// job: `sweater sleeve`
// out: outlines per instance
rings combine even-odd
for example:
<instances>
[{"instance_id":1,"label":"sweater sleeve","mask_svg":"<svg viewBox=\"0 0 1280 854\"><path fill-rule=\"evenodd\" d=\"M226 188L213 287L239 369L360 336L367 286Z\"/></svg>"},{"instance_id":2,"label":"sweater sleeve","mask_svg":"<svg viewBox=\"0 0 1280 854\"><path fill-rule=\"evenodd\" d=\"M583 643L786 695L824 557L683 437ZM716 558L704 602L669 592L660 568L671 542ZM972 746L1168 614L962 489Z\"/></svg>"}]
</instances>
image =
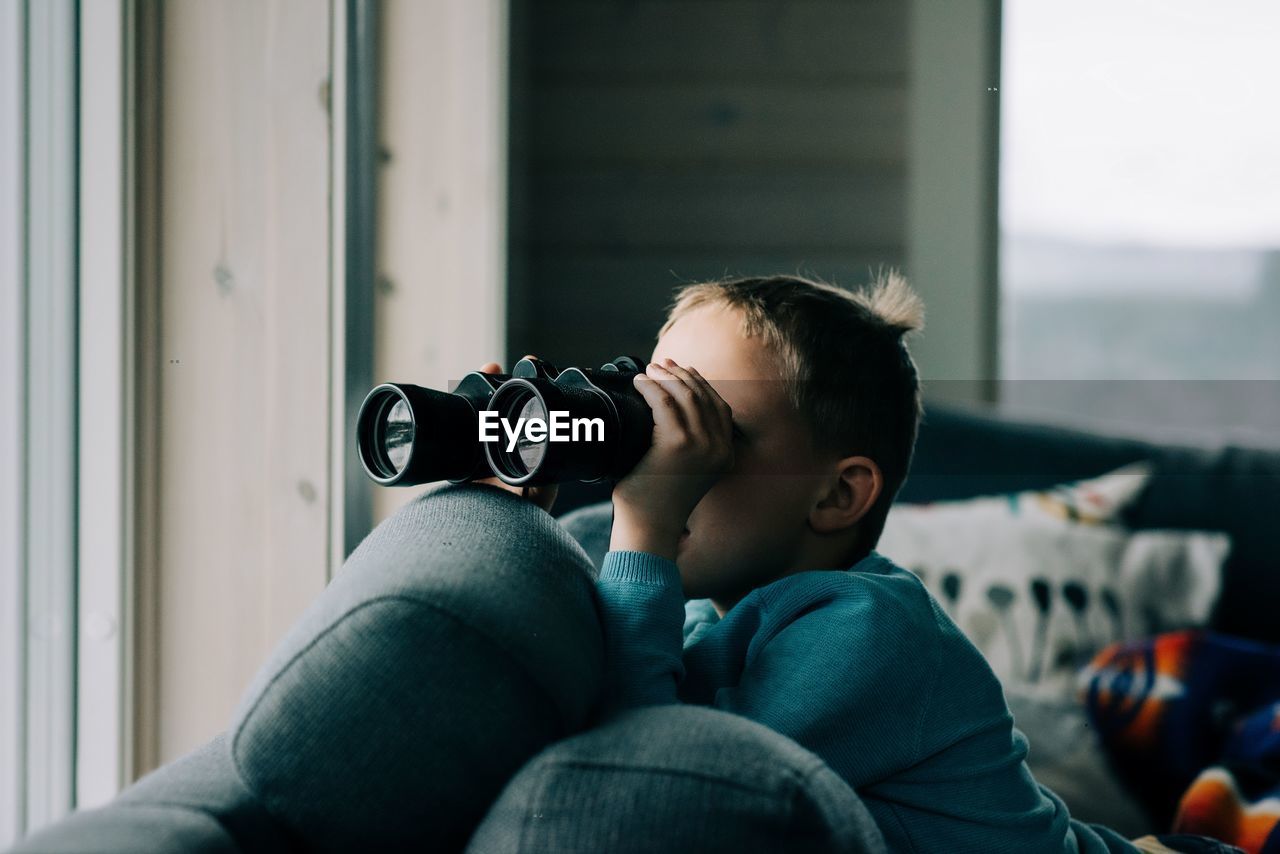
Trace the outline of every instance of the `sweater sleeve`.
<instances>
[{"instance_id":1,"label":"sweater sleeve","mask_svg":"<svg viewBox=\"0 0 1280 854\"><path fill-rule=\"evenodd\" d=\"M608 552L603 559L597 583L605 634L606 671L603 710L607 713L631 707L678 703L677 688L685 673L682 659L684 610L684 600L678 568L672 560L646 552L621 550Z\"/></svg>"}]
</instances>

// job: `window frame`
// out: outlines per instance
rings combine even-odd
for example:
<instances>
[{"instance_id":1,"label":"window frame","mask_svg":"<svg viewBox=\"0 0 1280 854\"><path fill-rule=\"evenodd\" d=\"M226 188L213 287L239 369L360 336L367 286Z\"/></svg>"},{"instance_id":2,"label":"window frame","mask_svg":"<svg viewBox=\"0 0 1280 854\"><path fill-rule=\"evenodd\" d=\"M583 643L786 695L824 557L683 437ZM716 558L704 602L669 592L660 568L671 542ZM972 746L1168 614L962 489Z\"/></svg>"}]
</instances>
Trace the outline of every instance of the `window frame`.
<instances>
[{"instance_id":1,"label":"window frame","mask_svg":"<svg viewBox=\"0 0 1280 854\"><path fill-rule=\"evenodd\" d=\"M18 836L50 822L74 807L76 570L76 282L76 7L73 0L48 0L44 2L20 2L21 78L25 83L20 110L21 173L19 179L22 269L18 279L21 324L19 446L21 450L18 502L20 552L16 568L20 599L18 655L20 659L18 801L13 829Z\"/></svg>"},{"instance_id":2,"label":"window frame","mask_svg":"<svg viewBox=\"0 0 1280 854\"><path fill-rule=\"evenodd\" d=\"M910 84L907 161L907 274L926 305L929 332L911 345L929 399L995 404L998 397L999 296L998 237L1001 42L1003 6L1001 0L952 0L946 3L912 0L909 7Z\"/></svg>"},{"instance_id":3,"label":"window frame","mask_svg":"<svg viewBox=\"0 0 1280 854\"><path fill-rule=\"evenodd\" d=\"M132 703L132 561L134 520L133 482L135 346L133 197L132 68L134 10L132 0L95 0L80 4L79 39L78 171L79 259L78 388L77 583L75 807L95 807L108 801L131 779Z\"/></svg>"},{"instance_id":4,"label":"window frame","mask_svg":"<svg viewBox=\"0 0 1280 854\"><path fill-rule=\"evenodd\" d=\"M94 806L111 798L129 778L130 615L131 445L132 312L130 164L130 24L134 0L0 0L0 53L8 64L0 78L0 174L13 195L0 208L0 255L6 267L0 301L4 344L0 354L0 393L11 405L0 407L0 448L6 473L0 485L0 632L0 825L0 845L6 845L80 807Z\"/></svg>"},{"instance_id":5,"label":"window frame","mask_svg":"<svg viewBox=\"0 0 1280 854\"><path fill-rule=\"evenodd\" d=\"M13 282L0 288L0 472L0 539L0 669L0 846L18 839L23 827L25 750L23 697L25 616L23 575L25 519L22 515L24 483L23 356L25 349L25 288L18 285L25 277L25 235L19 211L25 208L22 188L25 128L24 114L25 18L20 0L0 0L0 108L0 186L7 194L0 204L0 282Z\"/></svg>"}]
</instances>

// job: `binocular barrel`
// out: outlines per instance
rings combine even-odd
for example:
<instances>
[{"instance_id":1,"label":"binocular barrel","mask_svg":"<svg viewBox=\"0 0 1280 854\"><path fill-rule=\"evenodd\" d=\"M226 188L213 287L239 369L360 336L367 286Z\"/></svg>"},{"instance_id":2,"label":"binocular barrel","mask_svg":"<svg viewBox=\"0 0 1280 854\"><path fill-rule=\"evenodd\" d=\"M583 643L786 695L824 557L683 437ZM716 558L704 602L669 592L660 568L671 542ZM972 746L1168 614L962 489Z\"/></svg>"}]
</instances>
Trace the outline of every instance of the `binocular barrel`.
<instances>
[{"instance_id":1,"label":"binocular barrel","mask_svg":"<svg viewBox=\"0 0 1280 854\"><path fill-rule=\"evenodd\" d=\"M371 390L363 402L357 418L356 437L358 455L369 478L384 486L408 486L441 480L460 481L487 475L488 467L478 442L479 412L485 408L494 391L509 375L487 375L476 372L467 376L452 393L401 383L384 383Z\"/></svg>"},{"instance_id":2,"label":"binocular barrel","mask_svg":"<svg viewBox=\"0 0 1280 854\"><path fill-rule=\"evenodd\" d=\"M626 476L648 449L653 426L650 408L631 383L635 374L644 370L644 361L623 355L597 369L571 367L560 373L548 361L522 358L510 375L471 372L450 393L402 383L383 383L372 390L361 405L356 427L357 452L369 478L384 486L408 486L442 480L459 482L478 477L496 476L512 485L537 485L575 480L587 482Z\"/></svg>"}]
</instances>

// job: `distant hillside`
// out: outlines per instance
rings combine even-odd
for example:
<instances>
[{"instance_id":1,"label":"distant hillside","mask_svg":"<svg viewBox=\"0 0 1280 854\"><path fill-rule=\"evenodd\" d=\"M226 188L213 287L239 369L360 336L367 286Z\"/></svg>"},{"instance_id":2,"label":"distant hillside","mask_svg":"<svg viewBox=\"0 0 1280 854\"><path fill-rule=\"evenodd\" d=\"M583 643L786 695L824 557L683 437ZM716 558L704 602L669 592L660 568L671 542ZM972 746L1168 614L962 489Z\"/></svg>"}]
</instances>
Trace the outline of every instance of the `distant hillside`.
<instances>
[{"instance_id":1,"label":"distant hillside","mask_svg":"<svg viewBox=\"0 0 1280 854\"><path fill-rule=\"evenodd\" d=\"M1169 296L1212 296L1218 299L1248 301L1256 296L1267 249L1190 249L1140 245L1098 245L1033 234L1006 232L1001 237L1001 288L1005 294L1135 294Z\"/></svg>"},{"instance_id":2,"label":"distant hillside","mask_svg":"<svg viewBox=\"0 0 1280 854\"><path fill-rule=\"evenodd\" d=\"M1208 429L1224 435L1234 430L1249 431L1274 443L1280 431L1280 250L1171 250L1146 247L1097 246L1026 236L1005 240L1001 284L1000 397L1005 404L1073 416L1094 415L1121 424Z\"/></svg>"}]
</instances>

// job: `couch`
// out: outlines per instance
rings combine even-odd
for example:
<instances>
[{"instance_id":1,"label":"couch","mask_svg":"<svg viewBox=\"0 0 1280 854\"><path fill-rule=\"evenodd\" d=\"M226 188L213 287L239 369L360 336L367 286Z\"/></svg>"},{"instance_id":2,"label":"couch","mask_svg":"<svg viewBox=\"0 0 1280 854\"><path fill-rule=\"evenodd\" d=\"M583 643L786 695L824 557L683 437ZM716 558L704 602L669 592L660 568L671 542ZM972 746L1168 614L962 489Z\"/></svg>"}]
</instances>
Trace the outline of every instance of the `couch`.
<instances>
[{"instance_id":1,"label":"couch","mask_svg":"<svg viewBox=\"0 0 1280 854\"><path fill-rule=\"evenodd\" d=\"M610 515L599 484L563 489L559 520L499 489L470 483L433 488L372 531L254 679L225 734L132 785L107 807L77 813L27 839L16 850L26 852L369 850L570 851L763 850L881 851L884 843L858 796L809 752L774 732L714 709L676 706L637 710L602 722L594 716L602 659L592 580L607 541ZM1280 642L1280 622L1272 617L1280 586L1269 540L1271 518L1280 504L1280 452L1209 443L1199 446L1158 443L941 405L928 407L910 477L897 500L918 502L1041 488L1102 473L1140 458L1154 461L1155 476L1125 520L1134 527L1210 528L1229 532L1234 542L1211 626L1236 635Z\"/></svg>"},{"instance_id":2,"label":"couch","mask_svg":"<svg viewBox=\"0 0 1280 854\"><path fill-rule=\"evenodd\" d=\"M188 755L145 776L103 808L77 812L21 841L15 851L99 854L132 852L429 851L509 852L774 851L883 852L882 836L858 796L815 755L759 724L715 709L675 706L640 709L601 720L595 716L603 669L602 634L594 598L594 569L584 550L555 518L531 503L485 483L431 488L377 527L285 637L248 688L227 730Z\"/></svg>"}]
</instances>

